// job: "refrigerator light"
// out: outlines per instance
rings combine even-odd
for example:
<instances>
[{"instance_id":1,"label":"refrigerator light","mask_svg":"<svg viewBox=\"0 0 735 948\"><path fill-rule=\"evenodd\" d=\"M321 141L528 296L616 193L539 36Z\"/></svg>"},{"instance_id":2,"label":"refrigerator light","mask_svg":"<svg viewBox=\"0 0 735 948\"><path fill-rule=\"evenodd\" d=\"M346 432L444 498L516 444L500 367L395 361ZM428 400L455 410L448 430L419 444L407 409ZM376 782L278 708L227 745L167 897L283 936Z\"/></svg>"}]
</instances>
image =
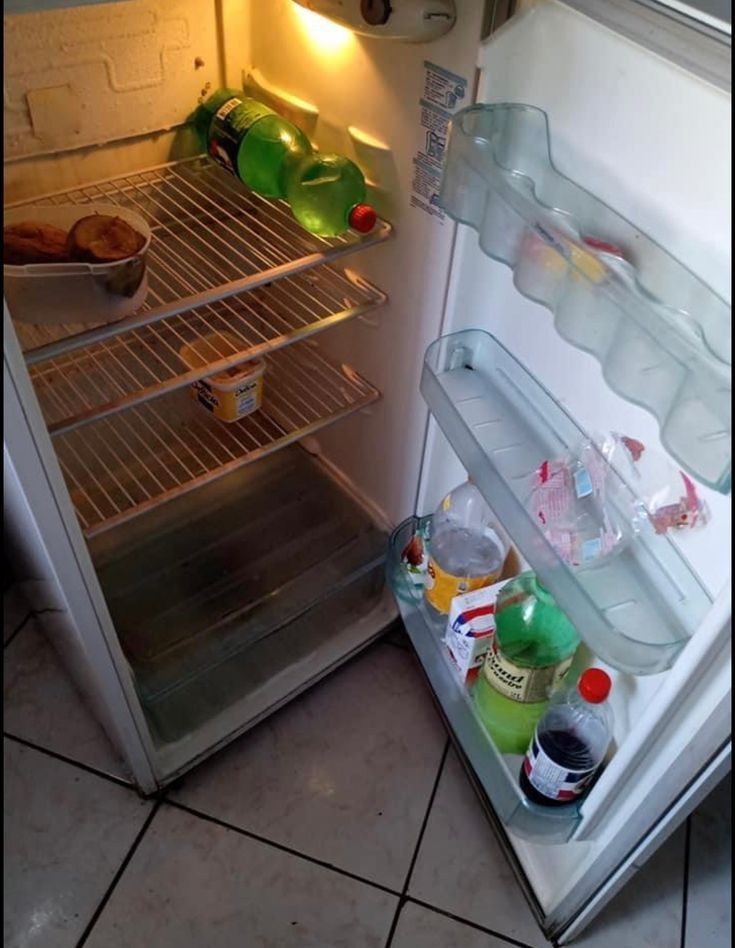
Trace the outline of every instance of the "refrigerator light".
<instances>
[{"instance_id":1,"label":"refrigerator light","mask_svg":"<svg viewBox=\"0 0 735 948\"><path fill-rule=\"evenodd\" d=\"M302 5L298 5L295 9L300 26L308 41L321 53L325 55L335 55L344 51L355 42L352 31L346 27Z\"/></svg>"},{"instance_id":2,"label":"refrigerator light","mask_svg":"<svg viewBox=\"0 0 735 948\"><path fill-rule=\"evenodd\" d=\"M456 19L455 0L293 0L296 4L358 34L374 37L411 42L427 42L442 36L452 28Z\"/></svg>"}]
</instances>

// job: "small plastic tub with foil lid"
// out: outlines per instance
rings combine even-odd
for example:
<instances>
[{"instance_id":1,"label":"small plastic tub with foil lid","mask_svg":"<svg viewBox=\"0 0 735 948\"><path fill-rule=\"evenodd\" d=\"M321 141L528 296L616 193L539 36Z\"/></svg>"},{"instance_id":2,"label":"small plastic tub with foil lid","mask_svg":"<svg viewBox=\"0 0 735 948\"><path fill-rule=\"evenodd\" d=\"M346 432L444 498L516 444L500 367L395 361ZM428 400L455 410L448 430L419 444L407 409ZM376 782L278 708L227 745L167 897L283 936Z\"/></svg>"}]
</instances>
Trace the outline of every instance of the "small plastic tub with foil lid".
<instances>
[{"instance_id":1,"label":"small plastic tub with foil lid","mask_svg":"<svg viewBox=\"0 0 735 948\"><path fill-rule=\"evenodd\" d=\"M263 377L266 364L261 360L254 360L225 369L211 376L195 381L191 386L192 396L217 418L225 422L234 422L260 409L262 403ZM181 359L192 369L197 369L211 362L223 359L222 338L225 334L212 334L180 348ZM237 340L232 340L233 346L237 347Z\"/></svg>"}]
</instances>

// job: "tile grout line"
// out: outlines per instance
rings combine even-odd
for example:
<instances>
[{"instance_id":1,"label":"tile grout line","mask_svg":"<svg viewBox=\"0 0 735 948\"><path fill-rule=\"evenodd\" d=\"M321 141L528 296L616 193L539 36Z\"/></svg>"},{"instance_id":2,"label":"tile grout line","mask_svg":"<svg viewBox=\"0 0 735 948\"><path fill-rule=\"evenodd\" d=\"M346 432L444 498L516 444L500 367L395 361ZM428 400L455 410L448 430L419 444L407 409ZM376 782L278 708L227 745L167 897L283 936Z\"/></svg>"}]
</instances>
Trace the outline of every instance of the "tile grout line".
<instances>
[{"instance_id":1,"label":"tile grout line","mask_svg":"<svg viewBox=\"0 0 735 948\"><path fill-rule=\"evenodd\" d=\"M390 948L393 940L401 912L406 902L406 895L428 822L450 747L450 740L447 736L427 806L404 882L384 948Z\"/></svg>"},{"instance_id":2,"label":"tile grout line","mask_svg":"<svg viewBox=\"0 0 735 948\"><path fill-rule=\"evenodd\" d=\"M3 650L7 649L11 643L34 615L33 611L29 610L16 628L11 633L7 640L4 643Z\"/></svg>"},{"instance_id":3,"label":"tile grout line","mask_svg":"<svg viewBox=\"0 0 735 948\"><path fill-rule=\"evenodd\" d=\"M684 864L682 892L682 910L681 931L680 948L685 948L686 944L687 911L688 905L689 874L691 843L691 821L692 817L691 813L687 818L686 822L684 852Z\"/></svg>"},{"instance_id":4,"label":"tile grout line","mask_svg":"<svg viewBox=\"0 0 735 948\"><path fill-rule=\"evenodd\" d=\"M269 839L176 801L164 797L162 801L167 805L204 821L209 822L290 855L304 860L308 862L394 896L398 897L400 893L396 890L351 872L340 867Z\"/></svg>"},{"instance_id":5,"label":"tile grout line","mask_svg":"<svg viewBox=\"0 0 735 948\"><path fill-rule=\"evenodd\" d=\"M151 810L128 851L80 938L76 944L75 948L81 948L87 940L114 891L117 885L151 824L163 801L159 799L155 801Z\"/></svg>"},{"instance_id":6,"label":"tile grout line","mask_svg":"<svg viewBox=\"0 0 735 948\"><path fill-rule=\"evenodd\" d=\"M58 613L64 611L53 608L45 608L37 610L31 608L19 625L11 634L9 638L4 643L3 650L7 649L11 643L26 625L30 619L44 614L53 613Z\"/></svg>"},{"instance_id":7,"label":"tile grout line","mask_svg":"<svg viewBox=\"0 0 735 948\"><path fill-rule=\"evenodd\" d=\"M56 752L6 731L3 731L3 737L16 743L74 767L134 792L143 799L151 799L142 796L132 782L105 772Z\"/></svg>"},{"instance_id":8,"label":"tile grout line","mask_svg":"<svg viewBox=\"0 0 735 948\"><path fill-rule=\"evenodd\" d=\"M464 917L460 916L410 895L407 895L405 901L410 902L471 928L492 936L516 948L533 948L528 943L520 941L508 935L486 927L478 923Z\"/></svg>"}]
</instances>

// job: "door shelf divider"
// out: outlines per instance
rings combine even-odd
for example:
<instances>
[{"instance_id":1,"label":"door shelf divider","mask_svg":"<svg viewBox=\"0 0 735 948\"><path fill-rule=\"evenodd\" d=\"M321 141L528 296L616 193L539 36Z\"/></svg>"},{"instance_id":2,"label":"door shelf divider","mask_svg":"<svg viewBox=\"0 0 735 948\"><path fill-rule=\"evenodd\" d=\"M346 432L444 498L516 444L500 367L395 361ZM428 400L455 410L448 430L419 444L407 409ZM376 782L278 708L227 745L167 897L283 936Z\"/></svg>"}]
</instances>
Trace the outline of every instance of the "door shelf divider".
<instances>
[{"instance_id":1,"label":"door shelf divider","mask_svg":"<svg viewBox=\"0 0 735 948\"><path fill-rule=\"evenodd\" d=\"M587 438L574 421L555 400L493 336L477 329L443 336L428 347L422 372L421 391L441 430L522 555L576 627L582 639L598 657L616 669L638 675L654 674L669 669L711 605L711 598L669 537L657 534L646 519L617 554L605 557L582 569L571 568L554 550L527 507L533 475L543 461L573 455ZM636 498L614 468L608 466L609 497L625 507L621 514L634 509Z\"/></svg>"},{"instance_id":2,"label":"door shelf divider","mask_svg":"<svg viewBox=\"0 0 735 948\"><path fill-rule=\"evenodd\" d=\"M423 521L413 516L398 526L391 537L387 566L388 581L396 597L404 624L433 691L464 755L499 821L517 836L547 843L562 843L571 838L581 821L581 803L558 808L543 807L533 803L522 793L518 782L522 757L518 755L503 755L497 749L476 713L471 693L458 679L442 641L446 619L436 615L426 606L423 589L412 582L402 562L402 551Z\"/></svg>"},{"instance_id":3,"label":"door shelf divider","mask_svg":"<svg viewBox=\"0 0 735 948\"><path fill-rule=\"evenodd\" d=\"M262 408L230 424L219 420L192 397L191 391L178 390L139 406L134 406L54 438L55 450L83 531L88 539L263 457L375 402L381 394L349 366L333 364L320 353L314 340L307 340L265 356Z\"/></svg>"},{"instance_id":4,"label":"door shelf divider","mask_svg":"<svg viewBox=\"0 0 735 948\"><path fill-rule=\"evenodd\" d=\"M103 202L128 208L145 217L154 235L147 256L148 295L140 312L117 322L92 325L48 325L38 330L34 343L25 350L26 363L30 365L91 345L228 298L334 260L385 240L391 234L391 226L380 219L370 233L363 235L351 230L339 237L325 238L310 234L298 224L284 201L264 198L252 192L207 157L196 156L9 205L80 205Z\"/></svg>"},{"instance_id":5,"label":"door shelf divider","mask_svg":"<svg viewBox=\"0 0 735 948\"><path fill-rule=\"evenodd\" d=\"M442 205L455 220L476 228L483 253L511 267L518 292L552 310L557 331L571 344L593 354L601 364L606 381L615 392L650 411L659 421L662 442L679 463L699 480L725 494L731 485L731 306L684 265L606 204L558 172L552 161L547 115L537 108L520 104L475 105L456 114L451 121L440 198Z\"/></svg>"},{"instance_id":6,"label":"door shelf divider","mask_svg":"<svg viewBox=\"0 0 735 948\"><path fill-rule=\"evenodd\" d=\"M53 437L164 394L247 361L262 358L270 352L305 339L384 304L386 295L355 274L324 265L177 316L172 316L110 340L104 340L30 366L30 375L49 431ZM207 359L199 368L192 368L181 356L182 347L195 344ZM30 344L38 335L39 327L17 322L16 329L21 343Z\"/></svg>"}]
</instances>

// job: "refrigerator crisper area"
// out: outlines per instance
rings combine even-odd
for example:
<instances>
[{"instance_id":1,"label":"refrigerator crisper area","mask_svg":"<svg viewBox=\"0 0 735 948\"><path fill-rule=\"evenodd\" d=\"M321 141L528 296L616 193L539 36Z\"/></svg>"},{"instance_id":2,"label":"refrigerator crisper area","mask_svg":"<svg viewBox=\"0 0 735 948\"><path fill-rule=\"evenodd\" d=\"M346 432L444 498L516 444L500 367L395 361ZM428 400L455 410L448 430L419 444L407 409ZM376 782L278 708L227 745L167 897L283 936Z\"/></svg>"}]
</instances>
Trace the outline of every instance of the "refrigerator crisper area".
<instances>
[{"instance_id":1,"label":"refrigerator crisper area","mask_svg":"<svg viewBox=\"0 0 735 948\"><path fill-rule=\"evenodd\" d=\"M257 197L202 156L76 188L26 203L41 220L44 206L107 202L143 215L153 234L146 264L147 298L138 313L113 323L66 325L25 321L21 297L10 308L30 377L155 748L157 780L164 784L299 692L363 647L397 617L395 605L383 582L387 535L341 475L318 458L319 443L308 443L312 456L296 443L379 400L380 392L349 365L325 356L312 336L384 304L386 295L350 270L336 269L331 260L384 240L391 228L381 221L369 235L322 239L300 229L283 203ZM264 363L262 405L232 423L219 420L200 401L191 384L257 358Z\"/></svg>"},{"instance_id":2,"label":"refrigerator crisper area","mask_svg":"<svg viewBox=\"0 0 735 948\"><path fill-rule=\"evenodd\" d=\"M294 446L204 487L90 542L90 551L155 742L168 769L177 769L194 744L208 750L207 734L214 729L222 736L260 718L365 644L365 629L376 635L390 619L390 607L383 582L386 535L306 452Z\"/></svg>"}]
</instances>

